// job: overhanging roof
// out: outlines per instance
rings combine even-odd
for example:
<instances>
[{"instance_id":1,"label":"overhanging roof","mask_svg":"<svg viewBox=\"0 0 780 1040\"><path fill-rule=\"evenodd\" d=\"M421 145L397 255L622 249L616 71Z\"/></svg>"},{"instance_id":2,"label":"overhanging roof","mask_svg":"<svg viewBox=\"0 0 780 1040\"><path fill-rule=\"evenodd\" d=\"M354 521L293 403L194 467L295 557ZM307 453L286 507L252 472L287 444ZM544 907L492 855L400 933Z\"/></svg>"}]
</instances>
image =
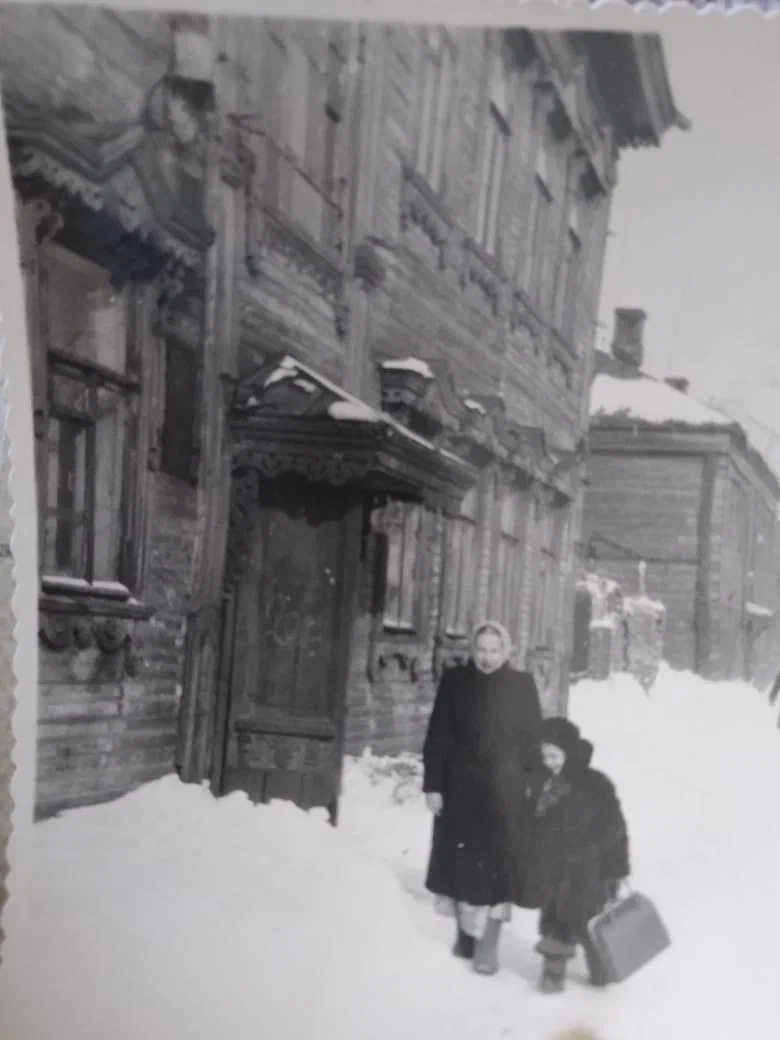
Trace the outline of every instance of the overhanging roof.
<instances>
[{"instance_id":1,"label":"overhanging roof","mask_svg":"<svg viewBox=\"0 0 780 1040\"><path fill-rule=\"evenodd\" d=\"M336 486L357 488L439 506L454 505L478 481L476 468L401 425L391 417L352 396L297 359L288 356L253 373L239 385L231 415L231 426L236 443L234 467L253 466L270 478L293 472L311 481Z\"/></svg>"},{"instance_id":2,"label":"overhanging roof","mask_svg":"<svg viewBox=\"0 0 780 1040\"><path fill-rule=\"evenodd\" d=\"M661 37L657 34L597 31L573 33L589 59L595 81L613 127L616 145L620 148L658 146L664 134L671 128L688 129L690 124L676 106L668 74Z\"/></svg>"}]
</instances>

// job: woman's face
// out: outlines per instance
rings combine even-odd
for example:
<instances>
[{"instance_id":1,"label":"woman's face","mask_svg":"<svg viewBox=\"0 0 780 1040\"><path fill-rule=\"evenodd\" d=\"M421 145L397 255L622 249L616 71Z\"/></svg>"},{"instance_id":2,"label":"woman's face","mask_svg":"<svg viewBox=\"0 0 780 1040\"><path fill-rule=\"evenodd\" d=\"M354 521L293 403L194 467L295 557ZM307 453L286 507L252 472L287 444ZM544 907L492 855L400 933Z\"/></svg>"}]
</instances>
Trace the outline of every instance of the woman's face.
<instances>
[{"instance_id":1,"label":"woman's face","mask_svg":"<svg viewBox=\"0 0 780 1040\"><path fill-rule=\"evenodd\" d=\"M474 661L479 670L488 674L494 672L504 663L506 656L503 640L498 634L489 630L480 633L476 640L474 650Z\"/></svg>"},{"instance_id":2,"label":"woman's face","mask_svg":"<svg viewBox=\"0 0 780 1040\"><path fill-rule=\"evenodd\" d=\"M553 775L559 775L562 770L566 760L566 754L562 749L552 744L543 744L541 750L542 759L545 766Z\"/></svg>"}]
</instances>

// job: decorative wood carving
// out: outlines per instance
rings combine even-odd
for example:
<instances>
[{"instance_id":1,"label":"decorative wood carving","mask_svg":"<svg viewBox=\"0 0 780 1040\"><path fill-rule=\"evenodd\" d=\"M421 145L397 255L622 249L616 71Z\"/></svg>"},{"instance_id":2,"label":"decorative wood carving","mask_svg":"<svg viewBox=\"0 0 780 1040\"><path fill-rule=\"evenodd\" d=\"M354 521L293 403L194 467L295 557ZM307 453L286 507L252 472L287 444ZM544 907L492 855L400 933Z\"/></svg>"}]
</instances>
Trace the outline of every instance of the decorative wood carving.
<instances>
[{"instance_id":1,"label":"decorative wood carving","mask_svg":"<svg viewBox=\"0 0 780 1040\"><path fill-rule=\"evenodd\" d=\"M386 276L386 268L372 242L364 241L358 245L355 252L354 269L354 277L367 289L377 289L384 283Z\"/></svg>"},{"instance_id":2,"label":"decorative wood carving","mask_svg":"<svg viewBox=\"0 0 780 1040\"><path fill-rule=\"evenodd\" d=\"M504 300L505 278L498 270L482 253L478 246L470 240L465 240L463 254L463 266L461 272L461 285L465 289L474 284L481 292L492 315L497 318L501 317L505 311Z\"/></svg>"},{"instance_id":3,"label":"decorative wood carving","mask_svg":"<svg viewBox=\"0 0 780 1040\"><path fill-rule=\"evenodd\" d=\"M133 638L128 628L118 619L113 617L88 619L67 614L41 612L39 622L39 639L43 646L52 651L60 653L68 650L83 651L96 647L106 657L117 658L121 655L122 673L130 678L136 676L140 668L140 663L133 644Z\"/></svg>"},{"instance_id":4,"label":"decorative wood carving","mask_svg":"<svg viewBox=\"0 0 780 1040\"><path fill-rule=\"evenodd\" d=\"M264 210L263 242L264 248L280 257L288 263L299 273L313 279L324 296L334 303L342 286L342 273L334 257L317 245L278 213L269 209Z\"/></svg>"},{"instance_id":5,"label":"decorative wood carving","mask_svg":"<svg viewBox=\"0 0 780 1040\"><path fill-rule=\"evenodd\" d=\"M22 197L42 199L69 211L69 216L89 238L118 283L128 278L154 277L172 258L192 269L202 270L205 253L215 237L206 220L205 175L208 146L208 122L192 84L179 76L166 76L153 87L136 118L110 126L72 105L48 112L17 97L7 99L7 128L13 176Z\"/></svg>"},{"instance_id":6,"label":"decorative wood carving","mask_svg":"<svg viewBox=\"0 0 780 1040\"><path fill-rule=\"evenodd\" d=\"M257 469L247 466L235 470L232 491L228 539L225 568L226 582L232 584L244 566L251 548L254 515L254 511L257 505L259 492L259 475Z\"/></svg>"},{"instance_id":7,"label":"decorative wood carving","mask_svg":"<svg viewBox=\"0 0 780 1040\"><path fill-rule=\"evenodd\" d=\"M372 677L381 680L387 680L395 678L408 678L411 682L416 684L420 677L420 663L418 655L413 653L407 653L401 650L383 648L376 656L376 674Z\"/></svg>"},{"instance_id":8,"label":"decorative wood carving","mask_svg":"<svg viewBox=\"0 0 780 1040\"><path fill-rule=\"evenodd\" d=\"M411 225L417 226L426 236L438 251L439 266L442 271L447 268L449 260L449 248L453 242L454 231L452 222L439 201L422 178L410 168L404 168L401 201L401 226L404 231Z\"/></svg>"},{"instance_id":9,"label":"decorative wood carving","mask_svg":"<svg viewBox=\"0 0 780 1040\"><path fill-rule=\"evenodd\" d=\"M509 317L509 324L511 332L524 332L529 336L536 347L542 333L543 326L524 292L518 289L513 291Z\"/></svg>"},{"instance_id":10,"label":"decorative wood carving","mask_svg":"<svg viewBox=\"0 0 780 1040\"><path fill-rule=\"evenodd\" d=\"M436 679L439 679L445 671L453 667L466 665L470 658L470 649L462 643L458 646L443 644L439 644L436 648L434 654L433 672Z\"/></svg>"}]
</instances>

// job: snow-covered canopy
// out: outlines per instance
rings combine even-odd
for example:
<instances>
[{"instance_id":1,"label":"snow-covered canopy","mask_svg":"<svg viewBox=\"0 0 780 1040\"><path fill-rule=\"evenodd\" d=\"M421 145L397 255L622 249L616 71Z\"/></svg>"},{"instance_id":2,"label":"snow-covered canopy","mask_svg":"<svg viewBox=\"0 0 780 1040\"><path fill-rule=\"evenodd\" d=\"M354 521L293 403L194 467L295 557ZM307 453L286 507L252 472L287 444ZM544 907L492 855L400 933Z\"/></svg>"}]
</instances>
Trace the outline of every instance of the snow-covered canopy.
<instances>
[{"instance_id":1,"label":"snow-covered canopy","mask_svg":"<svg viewBox=\"0 0 780 1040\"><path fill-rule=\"evenodd\" d=\"M601 372L596 377L591 388L590 413L592 418L609 417L622 417L652 424L678 423L693 426L718 426L726 429L734 426L735 422L723 414L701 403L662 380L643 374L630 378L621 378Z\"/></svg>"}]
</instances>

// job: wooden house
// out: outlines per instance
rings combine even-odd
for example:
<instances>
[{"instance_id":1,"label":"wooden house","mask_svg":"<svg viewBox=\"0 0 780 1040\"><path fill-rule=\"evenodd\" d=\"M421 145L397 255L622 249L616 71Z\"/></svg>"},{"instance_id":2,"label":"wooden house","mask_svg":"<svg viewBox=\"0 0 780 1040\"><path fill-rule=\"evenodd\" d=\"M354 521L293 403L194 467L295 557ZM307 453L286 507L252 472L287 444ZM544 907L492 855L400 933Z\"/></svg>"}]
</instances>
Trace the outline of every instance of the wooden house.
<instances>
[{"instance_id":1,"label":"wooden house","mask_svg":"<svg viewBox=\"0 0 780 1040\"><path fill-rule=\"evenodd\" d=\"M634 588L637 560L646 561L648 593L666 605L665 656L673 667L692 670L709 678L743 678L767 686L780 670L780 629L776 620L780 602L780 539L777 531L780 484L737 422L690 397L686 379L654 379L642 371L644 312L627 309L617 311L612 354L598 352L591 400L590 457L582 539L592 567L629 590Z\"/></svg>"},{"instance_id":2,"label":"wooden house","mask_svg":"<svg viewBox=\"0 0 780 1040\"><path fill-rule=\"evenodd\" d=\"M489 614L509 625L520 661L537 669L549 711L565 704L589 385L605 242L621 149L659 145L666 130L682 122L672 100L659 37L622 34L427 29L398 25L286 22L13 6L0 11L0 59L33 358L41 545L38 814L112 797L175 768L191 781L335 809L344 751L418 749L441 669L467 654L471 626Z\"/></svg>"}]
</instances>

